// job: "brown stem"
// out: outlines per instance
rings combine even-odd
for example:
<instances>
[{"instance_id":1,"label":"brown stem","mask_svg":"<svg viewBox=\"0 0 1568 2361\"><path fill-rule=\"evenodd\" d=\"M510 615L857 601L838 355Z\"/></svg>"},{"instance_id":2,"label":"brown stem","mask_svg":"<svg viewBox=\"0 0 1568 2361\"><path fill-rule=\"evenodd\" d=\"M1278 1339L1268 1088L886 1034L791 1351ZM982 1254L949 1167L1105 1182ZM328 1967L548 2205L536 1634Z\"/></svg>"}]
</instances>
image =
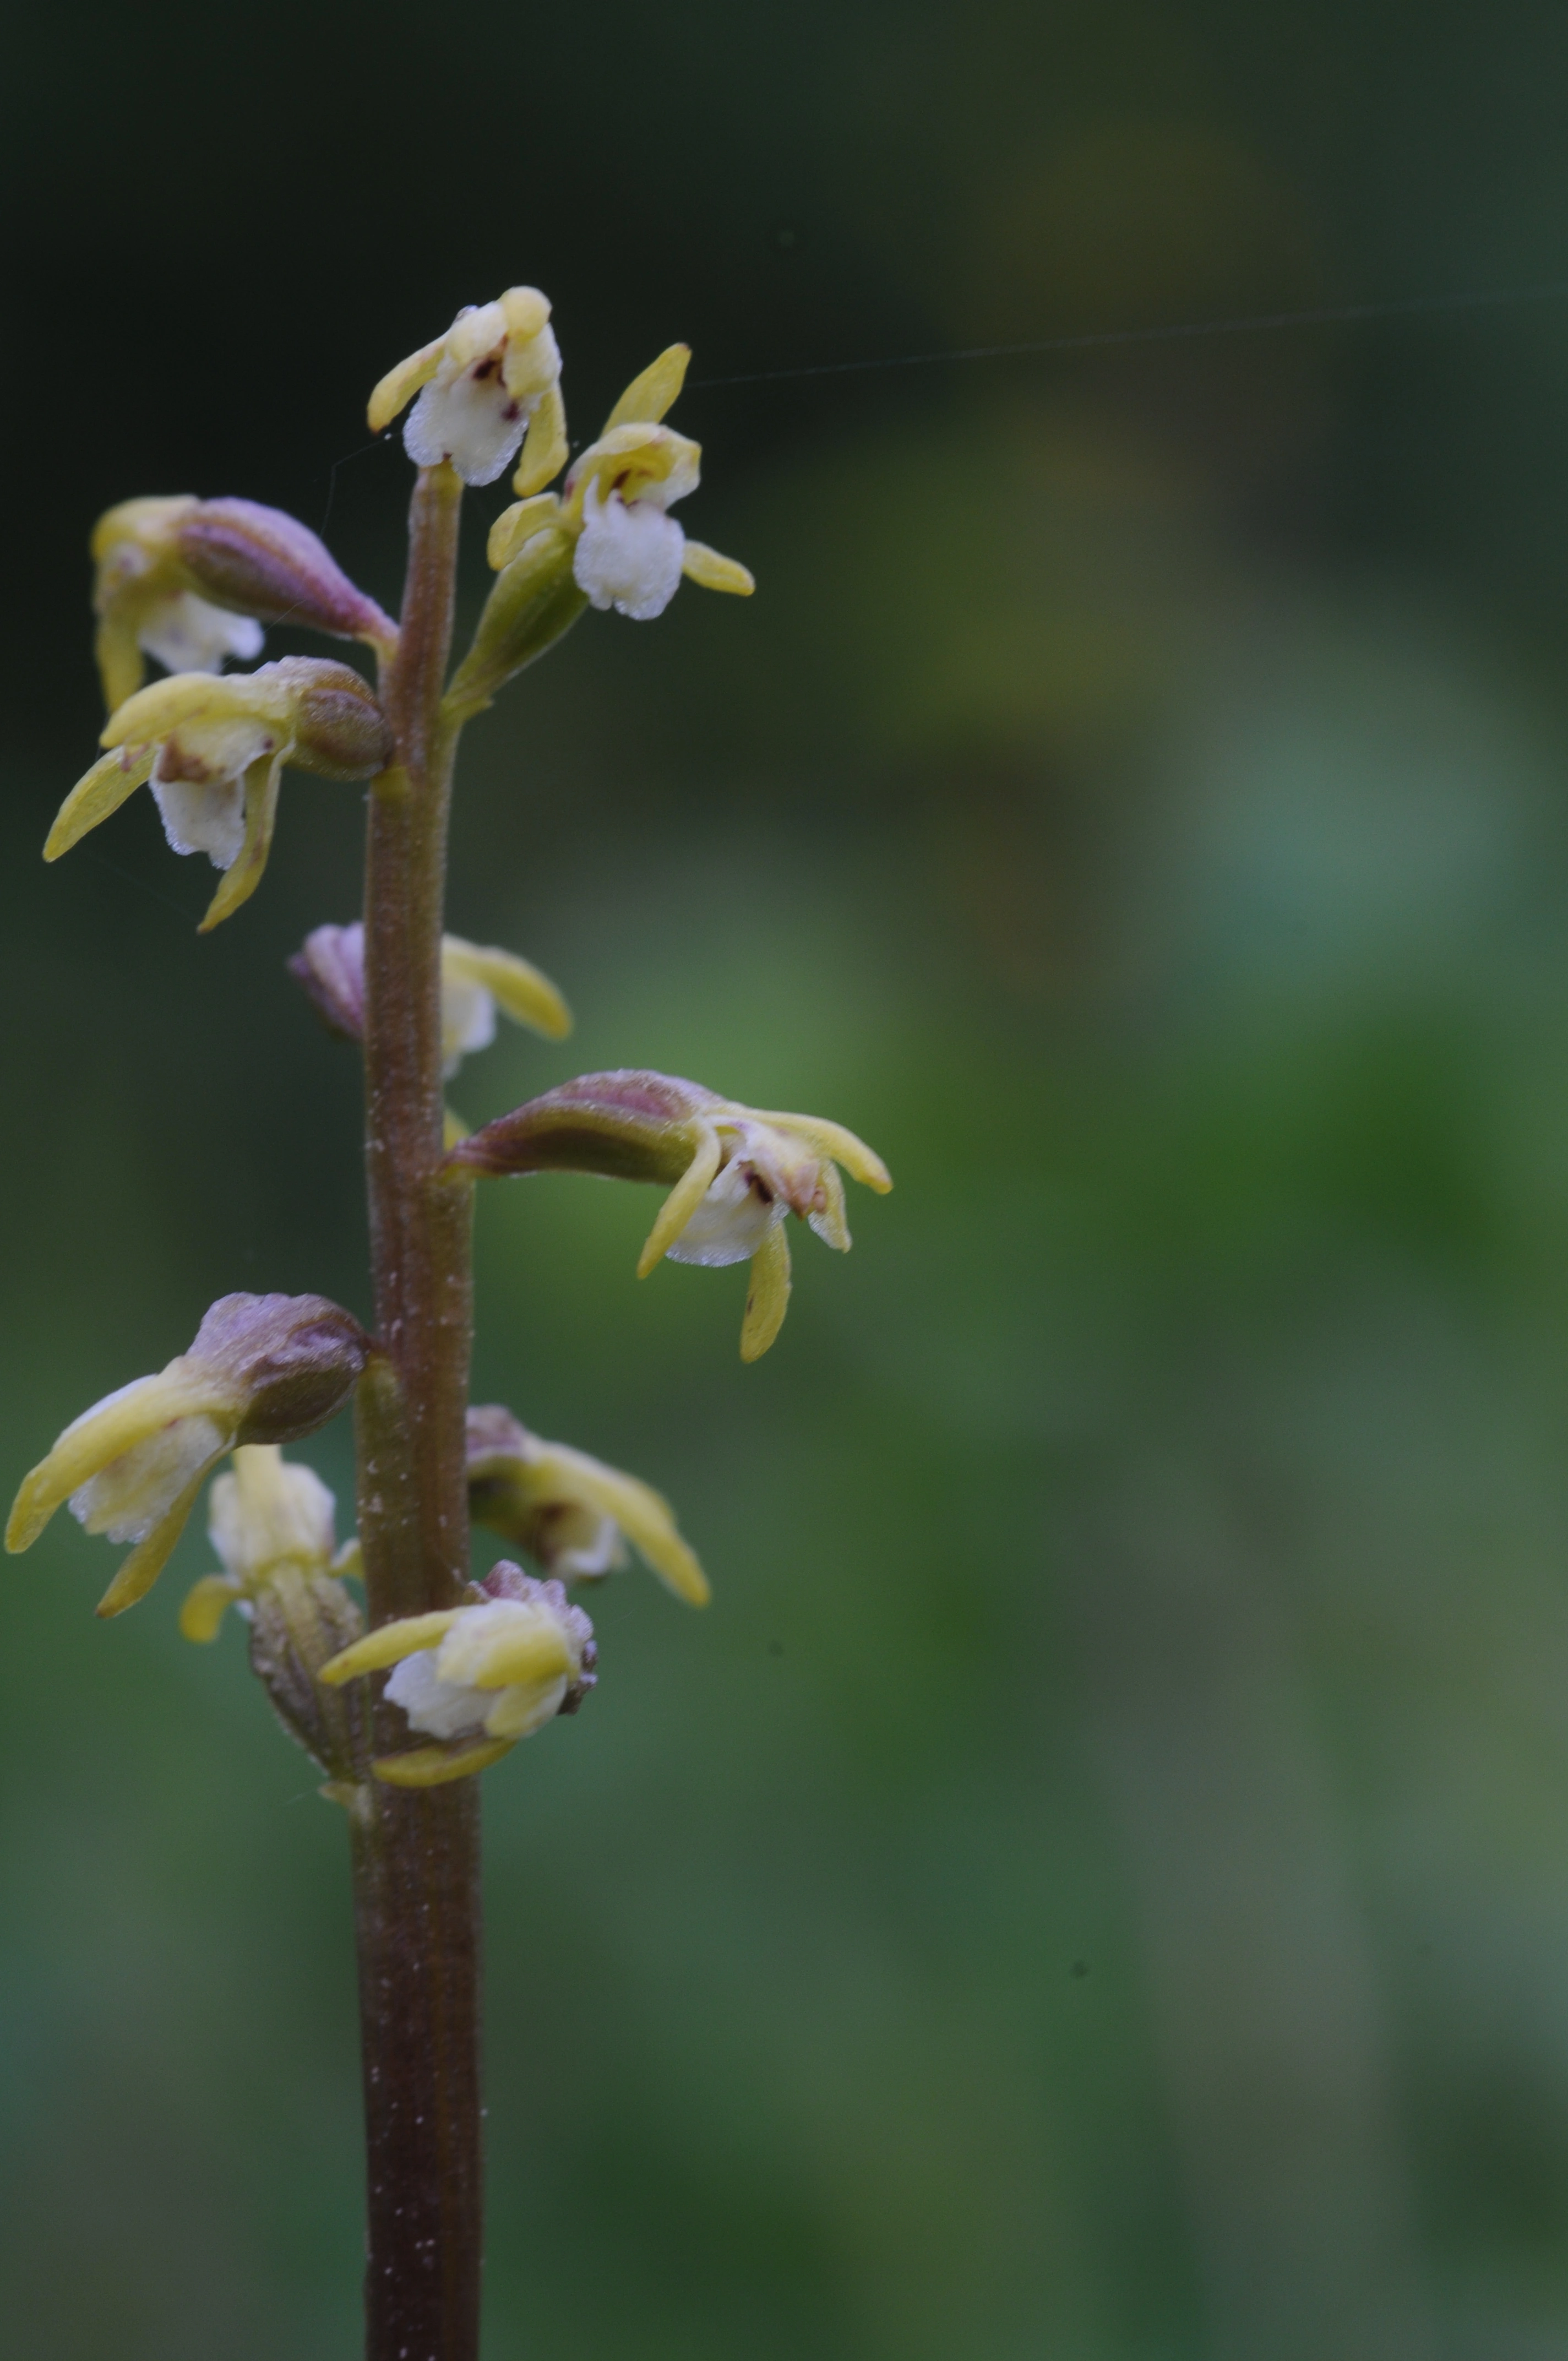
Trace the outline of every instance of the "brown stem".
<instances>
[{"instance_id":1,"label":"brown stem","mask_svg":"<svg viewBox=\"0 0 1568 2361\"><path fill-rule=\"evenodd\" d=\"M453 742L438 714L450 646L461 484L447 466L421 471L414 495L400 641L381 684L397 757L370 790L366 898L367 1158L377 1323L383 1352L367 1369L358 1398L359 1525L370 1624L455 1604L468 1576L468 1535L463 1434L471 1341L470 1191L444 1181L440 962ZM367 2361L477 2361L482 2219L479 2070L479 1826L477 1780L432 1790L398 1790L366 1777L351 1813L367 2147ZM407 1740L400 1714L378 1708L378 1752Z\"/></svg>"}]
</instances>

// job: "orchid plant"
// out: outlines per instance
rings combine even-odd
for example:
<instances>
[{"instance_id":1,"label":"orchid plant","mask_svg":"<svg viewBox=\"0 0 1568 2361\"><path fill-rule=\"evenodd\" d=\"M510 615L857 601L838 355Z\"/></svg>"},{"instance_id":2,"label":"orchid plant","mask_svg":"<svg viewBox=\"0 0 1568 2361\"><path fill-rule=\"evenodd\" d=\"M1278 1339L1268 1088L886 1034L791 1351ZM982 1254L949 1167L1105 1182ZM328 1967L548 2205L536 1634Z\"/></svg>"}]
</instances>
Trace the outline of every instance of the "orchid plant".
<instances>
[{"instance_id":1,"label":"orchid plant","mask_svg":"<svg viewBox=\"0 0 1568 2361\"><path fill-rule=\"evenodd\" d=\"M544 296L521 287L474 308L380 379L367 411L378 434L404 413L403 445L416 470L401 618L389 618L296 519L240 499L145 498L111 509L92 539L105 750L66 798L44 850L57 859L147 784L176 853L205 852L221 873L203 929L229 919L262 882L285 767L368 785L364 917L315 928L289 965L324 1021L363 1049L374 1312L369 1325L317 1296L231 1294L212 1307L187 1352L83 1411L21 1484L5 1538L26 1550L66 1502L87 1530L130 1546L97 1610L112 1618L151 1589L207 1483L216 1571L195 1583L179 1619L188 1640L215 1642L232 1607L248 1626L250 1662L284 1726L316 1762L348 1828L358 1951L367 2164L367 2361L473 2361L478 2350L481 2220L479 1774L585 1699L597 1679L592 1623L569 1591L640 1555L678 1598L706 1604L707 1579L659 1494L579 1450L538 1439L504 1406L469 1406L473 1198L481 1179L556 1169L659 1183L668 1190L640 1263L750 1264L740 1353L753 1360L777 1337L791 1288L787 1222L798 1216L836 1249L850 1246L839 1167L877 1191L892 1185L880 1159L837 1124L753 1109L685 1080L641 1071L593 1074L548 1092L470 1136L445 1104L444 1083L506 1017L557 1040L572 1022L557 988L521 957L444 932L446 851L455 757L463 727L592 607L646 621L663 612L684 577L739 596L754 588L746 568L686 537L670 510L698 486L700 448L664 425L690 355L677 344L635 379L569 471L560 356ZM493 584L469 650L449 667L463 489L492 482L516 459L515 499L488 534ZM315 1473L282 1454L353 1402L356 1447L357 1536L338 1546L333 1498ZM226 675L225 662L260 655L265 627L286 620L370 650L378 680L340 661L291 657ZM471 1521L523 1554L471 1579ZM148 656L169 672L144 686Z\"/></svg>"}]
</instances>

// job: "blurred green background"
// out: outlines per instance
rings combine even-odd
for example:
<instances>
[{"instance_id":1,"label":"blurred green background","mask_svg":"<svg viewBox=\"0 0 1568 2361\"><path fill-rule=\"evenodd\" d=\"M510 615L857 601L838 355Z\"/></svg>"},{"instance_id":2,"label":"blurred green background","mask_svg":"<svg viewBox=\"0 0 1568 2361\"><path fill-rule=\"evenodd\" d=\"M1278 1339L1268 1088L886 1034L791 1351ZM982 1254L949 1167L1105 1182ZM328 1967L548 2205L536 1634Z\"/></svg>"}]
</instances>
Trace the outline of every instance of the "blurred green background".
<instances>
[{"instance_id":1,"label":"blurred green background","mask_svg":"<svg viewBox=\"0 0 1568 2361\"><path fill-rule=\"evenodd\" d=\"M510 1035L454 1087L473 1121L584 1069L641 1062L851 1124L888 1157L897 1193L857 1202L847 1263L802 1238L784 1337L754 1370L735 1356L743 1274L631 1273L648 1194L550 1178L483 1195L477 1392L665 1488L716 1582L702 1618L632 1574L598 1591L599 1690L488 1779L489 2354L639 2361L1547 2361L1568 2356L1568 301L865 374L769 377L817 363L1552 280L1568 274L1568 16L1537 0L1149 5L795 0L544 16L494 5L63 5L14 21L4 86L6 608L0 928L10 1147L1 1166L7 1486L84 1404L175 1353L221 1291L320 1289L367 1312L353 1053L319 1033L282 964L310 926L357 911L359 795L294 776L266 886L235 923L198 942L210 872L168 853L145 796L52 871L37 850L97 730L83 544L99 509L135 492L242 492L294 509L383 599L395 600L407 463L361 426L369 384L465 302L528 279L554 297L575 435L674 335L698 354L676 422L707 448L687 527L756 568L751 604L685 592L656 627L595 615L469 735L455 830L453 925L545 964L579 1011L564 1049ZM174 1609L210 1556L196 1528L150 1602L108 1628L90 1613L114 1559L63 1519L5 1577L0 1681L0 2315L27 2361L334 2361L356 2349L361 2168L344 1832L247 1676L240 1632L186 1647ZM497 489L473 498L465 596L475 605ZM349 1497L342 1427L305 1453Z\"/></svg>"}]
</instances>

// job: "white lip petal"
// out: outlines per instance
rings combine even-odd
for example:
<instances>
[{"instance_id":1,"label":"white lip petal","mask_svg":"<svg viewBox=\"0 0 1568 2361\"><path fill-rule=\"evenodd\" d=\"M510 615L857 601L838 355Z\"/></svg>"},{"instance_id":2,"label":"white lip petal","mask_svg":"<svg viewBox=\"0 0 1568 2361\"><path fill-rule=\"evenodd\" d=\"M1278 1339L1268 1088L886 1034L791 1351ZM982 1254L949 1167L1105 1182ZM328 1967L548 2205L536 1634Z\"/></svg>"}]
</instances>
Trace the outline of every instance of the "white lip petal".
<instances>
[{"instance_id":1,"label":"white lip petal","mask_svg":"<svg viewBox=\"0 0 1568 2361\"><path fill-rule=\"evenodd\" d=\"M139 645L173 673L194 672L219 673L228 655L248 660L260 653L265 638L261 625L252 618L229 612L190 592L181 592L158 606L138 632Z\"/></svg>"},{"instance_id":2,"label":"white lip petal","mask_svg":"<svg viewBox=\"0 0 1568 2361\"><path fill-rule=\"evenodd\" d=\"M634 620L652 620L665 609L680 584L685 538L679 524L651 500L637 499L629 506L617 492L602 498L597 482L589 487L585 501L585 522L574 557L575 579L598 610L612 609Z\"/></svg>"},{"instance_id":3,"label":"white lip petal","mask_svg":"<svg viewBox=\"0 0 1568 2361\"><path fill-rule=\"evenodd\" d=\"M203 1413L177 1419L101 1469L71 1496L70 1508L85 1530L118 1543L138 1543L146 1538L207 1461L223 1449L229 1431Z\"/></svg>"},{"instance_id":4,"label":"white lip petal","mask_svg":"<svg viewBox=\"0 0 1568 2361\"><path fill-rule=\"evenodd\" d=\"M498 361L486 377L477 379L471 370L444 384L438 379L423 388L407 419L403 437L408 456L419 467L432 467L447 458L466 484L479 487L498 479L520 447L527 426L530 406L508 394Z\"/></svg>"},{"instance_id":5,"label":"white lip petal","mask_svg":"<svg viewBox=\"0 0 1568 2361\"><path fill-rule=\"evenodd\" d=\"M784 1216L783 1200L762 1193L750 1163L738 1158L723 1168L713 1181L681 1235L667 1251L670 1259L707 1267L723 1267L752 1257L769 1230Z\"/></svg>"},{"instance_id":6,"label":"white lip petal","mask_svg":"<svg viewBox=\"0 0 1568 2361\"><path fill-rule=\"evenodd\" d=\"M178 854L207 853L216 869L226 870L237 860L245 843L243 776L206 783L160 780L155 768L150 784L170 848Z\"/></svg>"},{"instance_id":7,"label":"white lip petal","mask_svg":"<svg viewBox=\"0 0 1568 2361\"><path fill-rule=\"evenodd\" d=\"M384 1695L405 1711L411 1727L444 1741L483 1730L486 1717L496 1703L496 1692L443 1681L436 1673L436 1650L422 1650L403 1659L389 1676Z\"/></svg>"}]
</instances>

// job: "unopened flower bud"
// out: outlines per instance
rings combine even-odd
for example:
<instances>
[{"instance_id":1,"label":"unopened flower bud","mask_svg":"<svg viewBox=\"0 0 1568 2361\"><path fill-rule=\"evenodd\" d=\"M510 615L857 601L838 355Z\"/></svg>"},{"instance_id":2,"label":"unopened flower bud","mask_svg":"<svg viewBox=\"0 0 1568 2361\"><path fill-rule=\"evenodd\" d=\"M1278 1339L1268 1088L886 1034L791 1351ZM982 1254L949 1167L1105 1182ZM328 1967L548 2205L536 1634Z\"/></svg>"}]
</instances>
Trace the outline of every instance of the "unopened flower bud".
<instances>
[{"instance_id":1,"label":"unopened flower bud","mask_svg":"<svg viewBox=\"0 0 1568 2361\"><path fill-rule=\"evenodd\" d=\"M850 1246L839 1165L881 1193L893 1186L883 1159L842 1126L814 1117L748 1108L686 1081L638 1069L579 1077L485 1126L448 1152L448 1168L499 1177L555 1169L662 1183L671 1190L641 1252L638 1276L646 1276L661 1257L717 1267L751 1259L753 1270L741 1332L741 1358L754 1361L771 1345L784 1320L791 1285L789 1249L783 1224L786 1213L802 1217L827 1244L842 1252Z\"/></svg>"},{"instance_id":2,"label":"unopened flower bud","mask_svg":"<svg viewBox=\"0 0 1568 2361\"><path fill-rule=\"evenodd\" d=\"M565 1580L598 1578L625 1563L629 1540L667 1587L693 1606L707 1604L710 1588L696 1555L681 1536L668 1503L647 1485L577 1450L534 1437L502 1405L471 1409L467 1414L466 1439L470 1513L474 1520L539 1559L550 1576Z\"/></svg>"},{"instance_id":3,"label":"unopened flower bud","mask_svg":"<svg viewBox=\"0 0 1568 2361\"><path fill-rule=\"evenodd\" d=\"M323 1665L319 1677L333 1687L371 1672L395 1666L384 1696L403 1709L411 1729L440 1742L376 1761L372 1769L383 1782L411 1786L433 1785L481 1771L559 1714L575 1712L595 1680L596 1648L589 1618L570 1604L559 1581L539 1582L503 1561L485 1580L482 1602L385 1623Z\"/></svg>"},{"instance_id":4,"label":"unopened flower bud","mask_svg":"<svg viewBox=\"0 0 1568 2361\"><path fill-rule=\"evenodd\" d=\"M190 1349L159 1373L121 1388L74 1420L19 1488L5 1537L8 1551L26 1550L66 1500L87 1531L134 1543L97 1611L115 1615L146 1594L173 1550L206 1476L235 1444L295 1441L319 1428L344 1405L365 1363L369 1342L353 1316L321 1297L241 1294L223 1298L210 1309Z\"/></svg>"},{"instance_id":5,"label":"unopened flower bud","mask_svg":"<svg viewBox=\"0 0 1568 2361\"><path fill-rule=\"evenodd\" d=\"M141 690L118 708L100 737L107 751L67 796L45 844L45 861L57 859L110 815L141 785L150 781L169 842L178 853L205 852L224 874L200 928L207 932L247 899L264 873L275 822L280 774L286 763L335 780L362 780L385 766L392 749L391 731L367 684L350 667L326 659L286 658L243 675L179 675Z\"/></svg>"},{"instance_id":6,"label":"unopened flower bud","mask_svg":"<svg viewBox=\"0 0 1568 2361\"><path fill-rule=\"evenodd\" d=\"M382 609L345 575L318 536L289 513L236 497L200 502L181 513L173 526L173 545L199 592L217 604L269 623L293 623L388 649L397 642L397 627Z\"/></svg>"},{"instance_id":7,"label":"unopened flower bud","mask_svg":"<svg viewBox=\"0 0 1568 2361\"><path fill-rule=\"evenodd\" d=\"M455 937L444 935L442 946L442 1004L444 1072L450 1077L468 1053L488 1046L495 1037L497 1011L551 1039L562 1039L571 1029L572 1016L556 987L532 964L501 949L474 945ZM316 928L287 963L331 1031L356 1041L363 1038L365 989L364 928L357 920L347 927L325 926Z\"/></svg>"}]
</instances>

